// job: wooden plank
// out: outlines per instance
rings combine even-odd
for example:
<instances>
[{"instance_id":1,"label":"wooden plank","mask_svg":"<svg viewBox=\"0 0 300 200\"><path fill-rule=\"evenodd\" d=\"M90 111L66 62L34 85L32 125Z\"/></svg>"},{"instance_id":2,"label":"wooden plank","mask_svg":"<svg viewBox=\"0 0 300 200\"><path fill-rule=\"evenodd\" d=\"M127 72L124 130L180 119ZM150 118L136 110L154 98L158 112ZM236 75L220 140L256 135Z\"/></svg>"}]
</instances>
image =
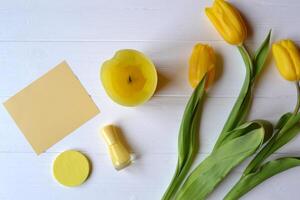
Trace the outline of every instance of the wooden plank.
<instances>
[{"instance_id":1,"label":"wooden plank","mask_svg":"<svg viewBox=\"0 0 300 200\"><path fill-rule=\"evenodd\" d=\"M151 200L160 198L171 178L176 164L178 130L184 107L192 91L187 80L187 63L193 45L199 41L211 44L219 54L219 78L209 93L204 106L200 134L200 149L196 163L203 159L210 151L232 106L244 79L244 67L242 61L235 48L226 44L216 32L204 14L204 8L212 4L211 0L193 0L189 1L175 0L127 0L93 1L71 0L49 1L12 0L1 2L0 15L0 102L5 100L63 60L67 61L100 108L102 113L88 122L69 136L40 156L36 156L2 105L0 104L0 189L0 200L36 199L77 200L84 198L89 200L98 199ZM125 108L114 103L107 97L99 79L99 69L102 62L112 56L115 51L124 48L133 48L144 52L153 59L160 75L160 83L154 98L144 105L136 108ZM300 42L298 35L300 22L300 0L242 0L230 0L243 14L247 20L251 30L247 44L252 50L258 45L271 27L274 32L274 40L289 37ZM293 84L283 80L275 69L273 62L270 57L267 67L257 84L253 106L249 119L263 118L274 122L284 113L293 109L296 93ZM53 180L51 173L51 164L57 154L68 149L77 149L87 153L93 164L93 171L89 180L83 186L73 189L62 187ZM107 123L115 123L120 125L138 157L134 165L118 173L112 168L104 142L98 135L99 128ZM295 168L277 176L257 187L243 199L297 199L300 181L299 168ZM240 175L246 163L242 163L210 197L211 200L221 199ZM272 158L290 155L296 156L300 154L299 146L300 138L298 137L276 153Z\"/></svg>"},{"instance_id":2,"label":"wooden plank","mask_svg":"<svg viewBox=\"0 0 300 200\"><path fill-rule=\"evenodd\" d=\"M119 106L114 103L107 97L93 97L102 112L98 116L91 120L73 133L51 148L47 152L60 152L66 149L73 148L77 148L98 153L106 153L106 147L101 137L99 137L99 129L104 125L108 123L114 123L119 125L123 130L130 143L137 154L166 153L171 153L175 154L177 151L177 137L184 107L187 101L187 97L156 97L144 105L137 108L127 108ZM210 152L234 102L235 98L208 98L204 104L203 115L200 132L200 141L201 147L200 152L205 153ZM0 117L2 122L0 125L0 138L2 138L0 145L0 152L32 152L31 148L2 105L0 108ZM290 109L289 98L279 98L275 99L263 98L256 98L249 119L266 119L274 122L284 113ZM300 153L298 146L300 138L298 138L282 149L278 151L281 153Z\"/></svg>"},{"instance_id":3,"label":"wooden plank","mask_svg":"<svg viewBox=\"0 0 300 200\"><path fill-rule=\"evenodd\" d=\"M63 60L67 60L71 67L87 89L91 95L100 96L106 96L99 79L99 72L101 63L112 57L115 51L125 48L131 48L139 50L145 53L153 60L157 67L160 77L160 81L156 96L187 96L191 94L192 90L188 83L188 60L195 42L6 42L0 44L0 66L2 77L0 80L0 96L11 96L24 87L42 75ZM219 74L216 82L209 93L210 97L236 97L244 79L245 68L241 57L235 47L226 45L222 42L209 42L215 49L219 56L218 71ZM294 85L289 82L282 79L273 64L272 59L269 59L267 66L258 83L255 93L256 97L284 97L296 95ZM256 45L249 45L250 49L254 49Z\"/></svg>"},{"instance_id":4,"label":"wooden plank","mask_svg":"<svg viewBox=\"0 0 300 200\"><path fill-rule=\"evenodd\" d=\"M186 40L190 41L207 40L220 40L219 36L213 29L204 14L204 8L212 4L210 0L195 0L191 1L171 0L159 1L161 0L146 0L142 1L136 0L112 0L108 3L104 1L62 0L58 1L42 1L38 2L25 0L2 1L0 12L0 19L1 25L0 38L4 41L78 41L129 40ZM293 37L297 38L300 19L298 12L300 5L297 0L293 0L286 3L281 0L259 0L243 1L233 0L232 2L240 9L247 19L254 33L251 41L260 41L271 27L276 31L276 37Z\"/></svg>"},{"instance_id":5,"label":"wooden plank","mask_svg":"<svg viewBox=\"0 0 300 200\"><path fill-rule=\"evenodd\" d=\"M0 153L1 166L0 183L0 196L1 200L23 199L53 199L62 200L69 199L80 200L83 198L91 200L106 199L147 200L160 199L172 176L176 161L176 156L166 154L150 155L146 154L139 158L133 165L122 171L117 172L112 166L109 159L106 154L87 153L92 163L93 170L89 179L82 186L75 188L66 188L58 184L53 178L51 172L51 163L58 153L47 153L38 157L33 153ZM294 195L298 193L298 187L300 183L300 176L299 172L300 168L295 168L277 176L264 183L248 194L245 199L294 199ZM223 184L222 183L208 200L213 200L222 198L241 174L241 167L233 172ZM205 154L201 154L196 162L197 163L205 157Z\"/></svg>"}]
</instances>

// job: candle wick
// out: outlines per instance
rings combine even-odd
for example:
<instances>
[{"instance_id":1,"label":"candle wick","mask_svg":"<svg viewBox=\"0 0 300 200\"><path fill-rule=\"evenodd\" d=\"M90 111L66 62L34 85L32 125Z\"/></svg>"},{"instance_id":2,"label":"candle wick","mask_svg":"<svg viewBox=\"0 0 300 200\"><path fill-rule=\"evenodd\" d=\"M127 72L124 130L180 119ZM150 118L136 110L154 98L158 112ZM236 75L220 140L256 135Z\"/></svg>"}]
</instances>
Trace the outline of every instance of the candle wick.
<instances>
[{"instance_id":1,"label":"candle wick","mask_svg":"<svg viewBox=\"0 0 300 200\"><path fill-rule=\"evenodd\" d=\"M133 82L132 81L131 75L130 77L129 75L128 82L129 83Z\"/></svg>"}]
</instances>

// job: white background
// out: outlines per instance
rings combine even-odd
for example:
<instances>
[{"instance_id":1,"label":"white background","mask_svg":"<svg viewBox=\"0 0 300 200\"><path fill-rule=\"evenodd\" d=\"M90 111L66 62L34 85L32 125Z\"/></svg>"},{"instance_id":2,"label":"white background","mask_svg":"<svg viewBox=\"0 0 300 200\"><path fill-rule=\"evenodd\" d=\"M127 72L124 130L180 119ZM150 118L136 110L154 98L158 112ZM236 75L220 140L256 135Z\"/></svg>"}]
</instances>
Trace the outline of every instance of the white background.
<instances>
[{"instance_id":1,"label":"white background","mask_svg":"<svg viewBox=\"0 0 300 200\"><path fill-rule=\"evenodd\" d=\"M62 61L66 60L101 110L101 114L91 120L41 155L37 157L2 105L0 107L0 200L46 200L50 199L57 200L153 200L160 199L173 174L177 158L177 135L183 111L188 97L192 92L187 79L188 59L193 45L199 42L210 43L219 54L219 78L209 93L204 108L200 133L200 149L198 162L210 152L226 118L241 87L245 72L243 63L239 54L235 47L227 45L219 36L205 16L203 10L213 2L206 0L62 0L44 1L22 0L2 0L0 4L0 103L4 101L24 87ZM99 81L99 69L103 61L113 56L114 52L123 48L131 48L139 50L151 57L157 66L160 82L157 92L149 102L136 108L129 108L118 106L109 99ZM273 40L289 37L300 42L300 0L230 0L234 5L239 8L247 20L250 27L250 36L246 43L249 48L254 50L272 27L274 33ZM284 113L293 109L296 97L294 85L281 79L270 58L267 66L256 85L254 102L249 119L262 118L274 122ZM85 184L76 188L64 188L53 179L51 171L53 159L61 152L69 149L77 149L87 153L93 165L92 174ZM115 171L111 164L104 141L99 136L99 128L107 123L114 123L120 126L138 156L136 163L130 167L120 172ZM300 168L294 168L275 177L260 185L243 198L248 200L259 199L264 200L299 199ZM209 199L221 199L240 175L245 163L233 171L229 177L223 182ZM290 155L300 155L300 137L275 153L274 157Z\"/></svg>"}]
</instances>

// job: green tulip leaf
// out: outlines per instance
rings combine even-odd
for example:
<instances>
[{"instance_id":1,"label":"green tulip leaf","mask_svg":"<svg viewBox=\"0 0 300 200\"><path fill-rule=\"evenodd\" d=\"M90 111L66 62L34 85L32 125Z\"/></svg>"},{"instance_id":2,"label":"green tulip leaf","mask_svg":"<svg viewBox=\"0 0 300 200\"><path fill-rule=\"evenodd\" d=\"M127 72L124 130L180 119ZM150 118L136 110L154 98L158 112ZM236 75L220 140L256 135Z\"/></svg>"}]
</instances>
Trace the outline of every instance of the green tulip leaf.
<instances>
[{"instance_id":1,"label":"green tulip leaf","mask_svg":"<svg viewBox=\"0 0 300 200\"><path fill-rule=\"evenodd\" d=\"M237 200L256 186L271 177L275 175L291 168L296 167L300 165L300 158L298 157L285 157L287 158L282 158L271 161L268 162L263 165L256 171L252 173L242 176L241 178L226 196L223 200Z\"/></svg>"},{"instance_id":2,"label":"green tulip leaf","mask_svg":"<svg viewBox=\"0 0 300 200\"><path fill-rule=\"evenodd\" d=\"M243 46L239 46L238 49L240 52L244 60L246 68L246 75L245 80L242 87L239 95L232 109L217 141L214 147L215 151L220 145L225 138L229 135L232 130L238 126L243 123L247 115L251 104L252 96L252 69L253 67L251 59L247 51Z\"/></svg>"},{"instance_id":3,"label":"green tulip leaf","mask_svg":"<svg viewBox=\"0 0 300 200\"><path fill-rule=\"evenodd\" d=\"M268 178L272 176L285 170L290 168L288 164L283 163L290 163L286 160L278 162L273 161L268 163L276 163L279 165L278 167L282 166L278 172L275 170L266 173L265 171L270 169L267 164L262 165L265 160L272 154L277 150L286 144L299 134L300 130L300 124L299 122L300 118L300 114L285 113L279 120L276 126L277 129L275 134L273 136L254 158L250 163L245 170L241 179L232 189L228 194L225 199L236 199L249 191L254 187ZM246 182L249 181L249 183Z\"/></svg>"},{"instance_id":4,"label":"green tulip leaf","mask_svg":"<svg viewBox=\"0 0 300 200\"><path fill-rule=\"evenodd\" d=\"M179 148L179 166L183 166L187 158L186 155L188 155L190 151L190 146L191 136L190 132L192 125L193 120L197 113L198 109L197 109L201 99L202 99L205 91L205 88L206 76L199 84L195 89L192 95L189 100L183 115L183 117L179 132L178 146Z\"/></svg>"},{"instance_id":5,"label":"green tulip leaf","mask_svg":"<svg viewBox=\"0 0 300 200\"><path fill-rule=\"evenodd\" d=\"M252 160L244 171L243 174L248 174L256 170L260 165L271 153L270 153L271 151L270 150L276 141L276 136L274 135L271 139L256 155L253 160Z\"/></svg>"},{"instance_id":6,"label":"green tulip leaf","mask_svg":"<svg viewBox=\"0 0 300 200\"><path fill-rule=\"evenodd\" d=\"M254 121L245 123L246 118L250 108L252 99L252 89L256 78L262 69L266 59L269 48L271 34L270 32L267 38L258 51L255 57L255 63L244 46L238 46L238 49L244 61L246 68L246 76L242 88L217 141L211 154L191 172L190 176L185 181L181 188L180 186L188 173L194 159L195 153L198 146L196 141L197 123L199 120L197 116L197 110L200 108L198 103L203 95L200 89L196 89L187 106L184 115L179 134L178 145L179 151L178 162L175 174L172 181L165 194L163 200L175 199L184 200L191 200L204 199L225 177L231 170L248 157L257 151L271 136L273 130L270 123L265 121Z\"/></svg>"},{"instance_id":7,"label":"green tulip leaf","mask_svg":"<svg viewBox=\"0 0 300 200\"><path fill-rule=\"evenodd\" d=\"M300 129L300 125L298 125L298 123L300 119L300 114L294 115L290 113L285 113L279 120L276 126L276 130L277 129L275 133L269 142L260 150L247 167L244 172L244 174L247 174L257 170L265 159L267 158L273 153L287 143L292 139L299 133Z\"/></svg>"},{"instance_id":8,"label":"green tulip leaf","mask_svg":"<svg viewBox=\"0 0 300 200\"><path fill-rule=\"evenodd\" d=\"M286 144L293 139L299 134L300 130L300 124L298 123L295 125L284 133L284 134L278 136L278 137L276 141L270 150L270 153L272 153L274 152Z\"/></svg>"},{"instance_id":9,"label":"green tulip leaf","mask_svg":"<svg viewBox=\"0 0 300 200\"><path fill-rule=\"evenodd\" d=\"M178 158L177 167L173 178L162 199L165 200L171 199L180 186L182 182L186 176L194 160L195 156L198 151L198 129L200 118L201 111L200 109L202 100L205 93L206 75L195 89L186 106L183 117L179 132L178 141Z\"/></svg>"},{"instance_id":10,"label":"green tulip leaf","mask_svg":"<svg viewBox=\"0 0 300 200\"><path fill-rule=\"evenodd\" d=\"M281 129L286 123L290 118L290 116L291 118L293 114L291 112L287 112L289 113L285 113L284 116L283 114L277 123L275 127L275 129Z\"/></svg>"},{"instance_id":11,"label":"green tulip leaf","mask_svg":"<svg viewBox=\"0 0 300 200\"><path fill-rule=\"evenodd\" d=\"M275 131L276 131L273 136L263 148L257 154L252 160L247 167L244 172L244 174L247 174L257 170L257 169L264 160L273 153L271 150L273 146L277 139L279 133L281 129L293 115L291 114L293 113L286 113L280 118L275 127Z\"/></svg>"},{"instance_id":12,"label":"green tulip leaf","mask_svg":"<svg viewBox=\"0 0 300 200\"><path fill-rule=\"evenodd\" d=\"M264 142L272 136L273 128L272 124L270 122L263 120L255 120L253 121L244 123L229 133L227 137L222 141L221 145L222 145L231 140L238 137L246 134L256 128L262 127L266 130L265 133L269 135L264 136L266 140Z\"/></svg>"},{"instance_id":13,"label":"green tulip leaf","mask_svg":"<svg viewBox=\"0 0 300 200\"><path fill-rule=\"evenodd\" d=\"M242 125L236 129L235 134L237 137L227 141L224 141L221 146L212 153L192 172L176 195L175 199L180 200L200 200L205 199L208 194L214 189L233 168L255 152L271 134L267 133L265 127L271 126L269 122L263 121L254 121Z\"/></svg>"},{"instance_id":14,"label":"green tulip leaf","mask_svg":"<svg viewBox=\"0 0 300 200\"><path fill-rule=\"evenodd\" d=\"M294 114L290 116L284 125L281 129L278 135L278 137L280 137L285 134L285 132L292 128L299 123L300 119L300 113L296 114Z\"/></svg>"},{"instance_id":15,"label":"green tulip leaf","mask_svg":"<svg viewBox=\"0 0 300 200\"><path fill-rule=\"evenodd\" d=\"M267 36L260 47L259 48L255 54L253 62L255 74L255 76L258 76L262 70L266 61L266 60L268 56L270 45L271 37L271 33L272 31L270 30Z\"/></svg>"}]
</instances>

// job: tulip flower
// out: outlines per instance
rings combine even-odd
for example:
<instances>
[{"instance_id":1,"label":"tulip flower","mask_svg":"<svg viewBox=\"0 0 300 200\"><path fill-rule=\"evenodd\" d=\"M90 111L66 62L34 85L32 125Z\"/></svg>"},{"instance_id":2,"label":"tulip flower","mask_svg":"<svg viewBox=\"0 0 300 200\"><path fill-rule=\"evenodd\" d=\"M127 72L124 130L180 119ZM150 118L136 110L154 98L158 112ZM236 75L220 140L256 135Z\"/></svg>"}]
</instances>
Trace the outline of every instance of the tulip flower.
<instances>
[{"instance_id":1,"label":"tulip flower","mask_svg":"<svg viewBox=\"0 0 300 200\"><path fill-rule=\"evenodd\" d=\"M206 8L206 13L218 31L227 42L237 47L243 59L246 68L245 79L239 95L233 107L215 144L211 154L205 159L194 169L190 172L191 167L194 163L195 157L198 147L196 135L198 131L197 126L201 117L199 111L199 106L202 102L206 87L212 82L215 71L216 60L214 52L210 46L199 44L195 46L190 59L189 80L193 87L197 86L189 100L185 110L178 138L178 160L176 170L169 186L163 196L162 200L199 200L205 199L228 174L241 162L251 155L267 141L271 135L270 130L273 130L269 122L262 120L255 120L251 122L246 122L245 120L250 109L253 95L253 88L255 81L263 69L269 50L269 46L271 38L271 30L266 38L255 52L255 56L251 56L244 44L247 34L246 26L238 11L234 7L224 0L216 0L211 8ZM253 128L257 130L250 130Z\"/></svg>"},{"instance_id":2,"label":"tulip flower","mask_svg":"<svg viewBox=\"0 0 300 200\"><path fill-rule=\"evenodd\" d=\"M239 13L236 8L235 8L229 3L224 0L215 0L213 6L210 8L206 8L205 13L206 11L206 14L217 30L220 33L224 40L233 45L240 45L243 43L247 36L247 29L244 21Z\"/></svg>"},{"instance_id":3,"label":"tulip flower","mask_svg":"<svg viewBox=\"0 0 300 200\"><path fill-rule=\"evenodd\" d=\"M282 172L290 169L294 167L300 166L300 161L299 157L283 157L273 160L269 158L272 154L285 145L298 135L300 131L299 125L300 117L300 87L299 83L300 77L300 55L297 47L292 40L282 40L272 45L272 49L277 67L281 75L287 80L295 82L297 93L297 102L295 107L293 113L289 112L281 116L278 121L272 138L267 142L263 148L259 151L246 168L239 180L227 194L223 200L227 200L240 199L241 197L266 180Z\"/></svg>"},{"instance_id":4,"label":"tulip flower","mask_svg":"<svg viewBox=\"0 0 300 200\"><path fill-rule=\"evenodd\" d=\"M213 48L207 45L198 43L194 46L189 62L189 81L193 88L195 88L193 93L188 102L185 110L179 132L178 143L178 161L176 169L174 176L162 198L162 200L169 200L174 199L176 193L180 187L180 186L186 177L191 167L199 148L197 140L196 140L198 132L197 125L201 117L201 109L199 109L204 99L203 98L207 88L212 84L215 75L216 57Z\"/></svg>"},{"instance_id":5,"label":"tulip flower","mask_svg":"<svg viewBox=\"0 0 300 200\"><path fill-rule=\"evenodd\" d=\"M276 64L277 68L282 76L287 80L292 81L299 81L300 79L300 53L297 47L293 41L289 40L283 40L273 44L273 45L272 49Z\"/></svg>"},{"instance_id":6,"label":"tulip flower","mask_svg":"<svg viewBox=\"0 0 300 200\"><path fill-rule=\"evenodd\" d=\"M192 87L195 88L203 78L204 77L206 73L207 75L206 88L208 88L212 83L214 79L215 74L216 58L213 48L207 45L201 44L199 43L194 46L189 62L189 81Z\"/></svg>"},{"instance_id":7,"label":"tulip flower","mask_svg":"<svg viewBox=\"0 0 300 200\"><path fill-rule=\"evenodd\" d=\"M247 34L246 26L240 14L234 7L224 0L216 0L211 8L206 8L207 15L223 38L232 45L236 45L243 59L246 68L245 79L239 95L218 138L211 154L205 159L185 178L191 164L190 162L186 162L185 159L192 160L185 151L192 149L189 143L192 136L188 132L186 138L181 135L179 137L179 147L185 154L181 153L176 172L173 179L164 196L163 200L170 200L175 198L177 200L187 200L191 199L196 200L205 199L214 189L228 174L231 170L261 147L262 144L267 141L270 135L270 123L265 121L259 121L260 125L254 125L256 121L251 122L250 127L260 127L259 130L249 130L245 121L248 112L252 101L253 93L252 89L256 79L263 69L268 54L271 35L271 30L266 38L255 52L255 56L251 56L244 44ZM196 45L192 54L190 61L190 81L193 86L199 82L203 84L204 81L209 82L209 78L214 72L215 64L210 52L200 45ZM254 140L247 138L248 136L255 137ZM252 143L255 139L259 143ZM195 102L194 97L192 98L191 102ZM247 150L241 149L247 146ZM255 136L255 132L260 133ZM228 163L228 158L232 159ZM235 144L236 140L240 142ZM197 88L202 85L200 83ZM188 127L183 125L180 127ZM206 74L205 79L203 74Z\"/></svg>"}]
</instances>

